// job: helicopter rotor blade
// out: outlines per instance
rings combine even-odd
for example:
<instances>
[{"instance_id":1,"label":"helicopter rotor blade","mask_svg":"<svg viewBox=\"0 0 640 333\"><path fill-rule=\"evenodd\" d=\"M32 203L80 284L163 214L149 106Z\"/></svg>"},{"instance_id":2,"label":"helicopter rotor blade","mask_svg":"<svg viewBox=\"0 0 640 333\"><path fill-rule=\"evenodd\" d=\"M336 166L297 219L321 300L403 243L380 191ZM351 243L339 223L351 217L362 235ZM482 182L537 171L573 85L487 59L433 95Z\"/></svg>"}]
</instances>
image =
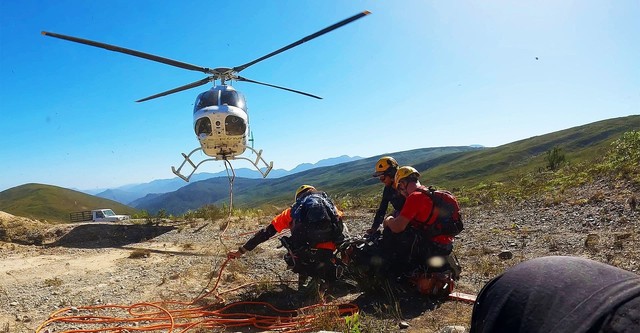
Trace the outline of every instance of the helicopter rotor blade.
<instances>
[{"instance_id":1,"label":"helicopter rotor blade","mask_svg":"<svg viewBox=\"0 0 640 333\"><path fill-rule=\"evenodd\" d=\"M280 86L270 84L253 80L245 78L240 76L236 76L234 79L237 81L242 81L247 82L254 83L271 87L288 91L300 94L318 99L322 99L323 98L312 94L301 91L296 90Z\"/></svg>"},{"instance_id":2,"label":"helicopter rotor blade","mask_svg":"<svg viewBox=\"0 0 640 333\"><path fill-rule=\"evenodd\" d=\"M207 77L207 78L173 89L167 91L151 96L135 101L138 102L142 102L164 96L181 91L189 89L200 86L212 81L214 79L211 77Z\"/></svg>"},{"instance_id":3,"label":"helicopter rotor blade","mask_svg":"<svg viewBox=\"0 0 640 333\"><path fill-rule=\"evenodd\" d=\"M185 69L202 72L209 74L213 73L210 68L202 67L166 58L134 50L108 44L70 36L50 32L42 31L41 34L43 35L92 46L112 51L126 54L173 66Z\"/></svg>"},{"instance_id":4,"label":"helicopter rotor blade","mask_svg":"<svg viewBox=\"0 0 640 333\"><path fill-rule=\"evenodd\" d=\"M318 37L329 32L352 22L361 18L371 13L366 10L362 12L328 27L288 45L266 55L257 59L242 65L232 68L236 73L241 71L261 61L276 55L294 47Z\"/></svg>"}]
</instances>

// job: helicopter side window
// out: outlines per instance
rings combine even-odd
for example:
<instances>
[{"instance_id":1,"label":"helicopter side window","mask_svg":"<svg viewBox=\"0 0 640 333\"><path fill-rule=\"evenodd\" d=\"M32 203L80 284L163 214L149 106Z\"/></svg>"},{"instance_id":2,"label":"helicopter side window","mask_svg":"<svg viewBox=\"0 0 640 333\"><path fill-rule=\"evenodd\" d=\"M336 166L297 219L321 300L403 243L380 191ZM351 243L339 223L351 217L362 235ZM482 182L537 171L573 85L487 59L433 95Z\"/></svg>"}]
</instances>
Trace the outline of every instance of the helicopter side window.
<instances>
[{"instance_id":1,"label":"helicopter side window","mask_svg":"<svg viewBox=\"0 0 640 333\"><path fill-rule=\"evenodd\" d=\"M194 112L205 107L212 106L217 106L218 104L218 91L211 91L211 90L200 94L198 96Z\"/></svg>"},{"instance_id":2,"label":"helicopter side window","mask_svg":"<svg viewBox=\"0 0 640 333\"><path fill-rule=\"evenodd\" d=\"M245 122L242 118L232 115L230 115L225 118L225 130L227 135L244 135L247 127Z\"/></svg>"},{"instance_id":3,"label":"helicopter side window","mask_svg":"<svg viewBox=\"0 0 640 333\"><path fill-rule=\"evenodd\" d=\"M221 104L223 105L225 104L230 106L234 106L240 108L246 112L246 103L244 97L241 93L239 93L236 91L223 91L221 95Z\"/></svg>"},{"instance_id":4,"label":"helicopter side window","mask_svg":"<svg viewBox=\"0 0 640 333\"><path fill-rule=\"evenodd\" d=\"M207 136L211 135L212 133L212 128L210 119L206 117L197 120L195 127L195 131L197 135L197 136L201 136L203 134Z\"/></svg>"}]
</instances>

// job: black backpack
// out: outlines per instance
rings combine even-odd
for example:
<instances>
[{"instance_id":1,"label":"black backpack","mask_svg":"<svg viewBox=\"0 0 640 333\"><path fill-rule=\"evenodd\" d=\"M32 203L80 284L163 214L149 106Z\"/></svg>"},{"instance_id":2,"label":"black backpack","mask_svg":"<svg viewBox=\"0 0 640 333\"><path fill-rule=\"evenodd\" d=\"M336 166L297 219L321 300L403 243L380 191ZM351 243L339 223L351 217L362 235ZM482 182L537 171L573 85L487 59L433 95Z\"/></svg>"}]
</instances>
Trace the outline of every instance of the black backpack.
<instances>
[{"instance_id":1,"label":"black backpack","mask_svg":"<svg viewBox=\"0 0 640 333\"><path fill-rule=\"evenodd\" d=\"M418 191L428 196L433 203L433 207L429 216L425 222L429 222L437 211L437 215L433 224L424 226L426 233L431 237L440 235L455 236L459 234L464 228L460 212L460 208L457 200L453 194L448 191L440 190L435 190L432 186L426 189L422 188L415 189Z\"/></svg>"},{"instance_id":2,"label":"black backpack","mask_svg":"<svg viewBox=\"0 0 640 333\"><path fill-rule=\"evenodd\" d=\"M325 192L314 192L297 200L291 208L291 216L293 220L291 230L291 242L296 246L306 245L314 246L319 243L332 241L338 243L344 240L343 232L344 226L342 221L335 206Z\"/></svg>"}]
</instances>

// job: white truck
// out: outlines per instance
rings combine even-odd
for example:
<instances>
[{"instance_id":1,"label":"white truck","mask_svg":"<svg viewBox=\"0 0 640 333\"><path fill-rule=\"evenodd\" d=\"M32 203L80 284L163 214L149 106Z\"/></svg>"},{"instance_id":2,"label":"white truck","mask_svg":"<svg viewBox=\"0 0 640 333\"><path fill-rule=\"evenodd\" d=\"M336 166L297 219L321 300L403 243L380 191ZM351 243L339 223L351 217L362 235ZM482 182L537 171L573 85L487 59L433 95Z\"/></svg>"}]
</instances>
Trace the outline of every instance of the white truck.
<instances>
[{"instance_id":1,"label":"white truck","mask_svg":"<svg viewBox=\"0 0 640 333\"><path fill-rule=\"evenodd\" d=\"M74 212L70 213L70 222L81 222L85 221L102 222L114 222L127 220L131 219L129 215L118 215L114 213L112 209L98 209L89 211Z\"/></svg>"}]
</instances>

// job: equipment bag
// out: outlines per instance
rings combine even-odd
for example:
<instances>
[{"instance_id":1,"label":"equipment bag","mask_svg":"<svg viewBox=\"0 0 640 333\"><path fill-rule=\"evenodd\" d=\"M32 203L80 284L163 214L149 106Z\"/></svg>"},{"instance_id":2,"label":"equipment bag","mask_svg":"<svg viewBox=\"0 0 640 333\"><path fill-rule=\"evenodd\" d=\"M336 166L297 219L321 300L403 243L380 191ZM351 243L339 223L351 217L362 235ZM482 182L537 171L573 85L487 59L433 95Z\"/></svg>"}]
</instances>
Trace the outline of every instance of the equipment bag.
<instances>
[{"instance_id":1,"label":"equipment bag","mask_svg":"<svg viewBox=\"0 0 640 333\"><path fill-rule=\"evenodd\" d=\"M430 237L441 235L454 236L459 234L464 228L460 212L460 208L457 200L453 194L448 191L442 190L435 190L431 185L428 189L420 188L416 190L430 197L433 205L430 215L426 220L426 224L433 220L434 214L436 214L435 219L432 224L424 225L427 233Z\"/></svg>"},{"instance_id":2,"label":"equipment bag","mask_svg":"<svg viewBox=\"0 0 640 333\"><path fill-rule=\"evenodd\" d=\"M307 245L314 246L319 243L332 241L338 243L344 240L343 232L344 226L342 221L334 204L324 192L315 192L298 199L291 208L291 216L293 220L291 230L291 240L296 246Z\"/></svg>"}]
</instances>

